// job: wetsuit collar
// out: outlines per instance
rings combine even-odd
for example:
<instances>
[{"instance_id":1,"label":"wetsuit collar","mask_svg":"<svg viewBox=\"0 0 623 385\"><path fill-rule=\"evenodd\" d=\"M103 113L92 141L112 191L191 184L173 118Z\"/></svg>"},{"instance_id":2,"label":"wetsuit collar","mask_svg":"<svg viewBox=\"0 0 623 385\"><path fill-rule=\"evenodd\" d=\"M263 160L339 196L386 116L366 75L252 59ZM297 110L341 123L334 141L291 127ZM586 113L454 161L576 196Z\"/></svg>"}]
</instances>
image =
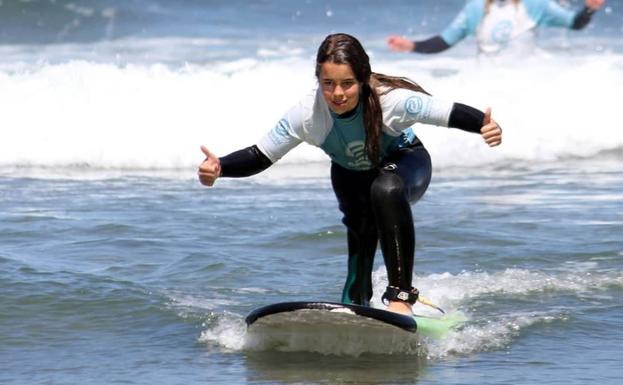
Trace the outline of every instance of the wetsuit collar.
<instances>
[{"instance_id":1,"label":"wetsuit collar","mask_svg":"<svg viewBox=\"0 0 623 385\"><path fill-rule=\"evenodd\" d=\"M332 116L337 119L343 120L347 121L352 120L357 117L362 108L362 104L360 101L357 106L353 109L342 114L338 114L332 111L330 111Z\"/></svg>"}]
</instances>

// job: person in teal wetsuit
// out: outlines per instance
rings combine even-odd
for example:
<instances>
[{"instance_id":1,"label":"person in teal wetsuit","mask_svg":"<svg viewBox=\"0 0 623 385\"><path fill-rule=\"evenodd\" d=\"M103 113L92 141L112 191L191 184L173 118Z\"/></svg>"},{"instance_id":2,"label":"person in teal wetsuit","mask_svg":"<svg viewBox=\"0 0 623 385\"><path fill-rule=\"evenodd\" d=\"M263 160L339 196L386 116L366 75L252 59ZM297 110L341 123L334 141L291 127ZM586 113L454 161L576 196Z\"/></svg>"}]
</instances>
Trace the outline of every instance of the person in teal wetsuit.
<instances>
[{"instance_id":1,"label":"person in teal wetsuit","mask_svg":"<svg viewBox=\"0 0 623 385\"><path fill-rule=\"evenodd\" d=\"M451 23L441 34L422 41L413 41L403 37L394 35L387 38L387 43L391 50L399 52L438 53L450 48L469 35L476 35L479 53L488 54L497 53L512 46L518 42L533 36L537 27L542 26L560 27L578 30L584 28L590 21L594 13L604 4L604 0L585 0L585 6L580 11L575 12L563 7L553 0L468 0L464 7Z\"/></svg>"},{"instance_id":2,"label":"person in teal wetsuit","mask_svg":"<svg viewBox=\"0 0 623 385\"><path fill-rule=\"evenodd\" d=\"M289 151L304 142L321 148L331 159L331 179L347 231L348 257L348 271L341 302L368 306L372 295L371 275L377 245L380 241L389 283L382 298L390 311L411 314L411 307L418 298L418 291L411 285L415 250L415 232L410 204L418 200L429 186L432 170L430 156L411 128L416 123L453 127L479 134L489 146L498 146L502 140L501 128L491 117L490 109L484 112L461 103L449 102L433 97L417 84L405 78L372 73L368 55L357 39L347 34L335 34L327 36L318 49L315 73L319 85L288 110L275 126L253 145L219 158L204 146L200 146L205 158L198 168L198 178L203 185L212 186L219 177L244 177L256 174L270 167Z\"/></svg>"}]
</instances>

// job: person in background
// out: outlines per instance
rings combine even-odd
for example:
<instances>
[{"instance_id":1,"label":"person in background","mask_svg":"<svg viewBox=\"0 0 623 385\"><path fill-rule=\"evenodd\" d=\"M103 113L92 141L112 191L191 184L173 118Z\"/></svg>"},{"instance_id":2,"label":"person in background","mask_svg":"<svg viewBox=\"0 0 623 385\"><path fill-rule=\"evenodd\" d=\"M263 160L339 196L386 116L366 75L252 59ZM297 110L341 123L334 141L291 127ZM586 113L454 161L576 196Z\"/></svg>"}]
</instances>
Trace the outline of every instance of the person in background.
<instances>
[{"instance_id":1,"label":"person in background","mask_svg":"<svg viewBox=\"0 0 623 385\"><path fill-rule=\"evenodd\" d=\"M469 35L475 35L477 42L479 53L488 54L493 54L514 45L527 38L533 40L537 27L541 26L560 27L579 30L585 27L590 21L594 13L604 4L604 0L585 0L585 5L581 10L574 12L560 5L556 1L550 0L468 0L464 7L451 23L441 34L422 41L413 41L400 36L390 36L386 41L391 50L399 52L414 52L427 54L442 52L453 46Z\"/></svg>"},{"instance_id":2,"label":"person in background","mask_svg":"<svg viewBox=\"0 0 623 385\"><path fill-rule=\"evenodd\" d=\"M501 128L491 117L491 109L484 112L460 103L444 101L433 97L417 84L407 79L372 72L368 55L358 40L350 35L338 33L327 36L318 49L315 70L318 86L306 97L295 104L274 127L254 145L219 158L206 147L200 146L206 158L198 167L199 182L211 187L219 177L247 177L264 171L303 141L321 148L331 158L331 182L347 229L348 271L341 302L368 306L373 294L371 274L376 250L379 239L389 281L382 299L390 311L412 315L411 307L418 298L418 291L411 285L415 250L415 232L410 204L416 202L425 192L431 179L432 169L430 155L410 127L417 123L453 127L480 135L489 146L498 146L502 140Z\"/></svg>"}]
</instances>

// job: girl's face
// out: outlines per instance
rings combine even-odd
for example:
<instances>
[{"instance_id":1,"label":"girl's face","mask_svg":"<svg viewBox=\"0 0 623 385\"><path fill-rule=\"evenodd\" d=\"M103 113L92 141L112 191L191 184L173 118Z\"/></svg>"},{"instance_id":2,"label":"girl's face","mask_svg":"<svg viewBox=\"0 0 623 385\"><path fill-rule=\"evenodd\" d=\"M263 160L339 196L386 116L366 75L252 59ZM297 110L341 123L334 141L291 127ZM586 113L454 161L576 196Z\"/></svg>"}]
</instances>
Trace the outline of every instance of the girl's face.
<instances>
[{"instance_id":1,"label":"girl's face","mask_svg":"<svg viewBox=\"0 0 623 385\"><path fill-rule=\"evenodd\" d=\"M337 114L343 114L356 108L358 104L361 86L357 80L350 66L346 64L338 64L330 62L326 62L321 65L319 77L319 81L323 94L325 100L332 111Z\"/></svg>"}]
</instances>

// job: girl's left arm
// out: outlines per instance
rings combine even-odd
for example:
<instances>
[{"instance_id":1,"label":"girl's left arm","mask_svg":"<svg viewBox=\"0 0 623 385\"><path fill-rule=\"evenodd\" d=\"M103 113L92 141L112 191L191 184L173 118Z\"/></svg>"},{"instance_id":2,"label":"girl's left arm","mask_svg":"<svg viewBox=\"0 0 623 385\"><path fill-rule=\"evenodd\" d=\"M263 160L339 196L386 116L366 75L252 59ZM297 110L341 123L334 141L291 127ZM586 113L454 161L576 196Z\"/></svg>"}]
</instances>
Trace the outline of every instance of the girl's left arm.
<instances>
[{"instance_id":1,"label":"girl's left arm","mask_svg":"<svg viewBox=\"0 0 623 385\"><path fill-rule=\"evenodd\" d=\"M487 108L486 112L484 113L477 109L461 103L454 103L450 114L448 126L461 129L465 131L476 133L480 133L487 144L491 147L501 144L502 138L502 130L496 121L491 118L491 108Z\"/></svg>"},{"instance_id":2,"label":"girl's left arm","mask_svg":"<svg viewBox=\"0 0 623 385\"><path fill-rule=\"evenodd\" d=\"M469 132L481 134L488 145L493 147L500 144L502 130L495 120L491 119L491 109L484 112L465 104L441 100L420 92L403 89L395 89L383 95L381 100L384 124L388 129L390 135L396 136L409 127L417 123L456 128Z\"/></svg>"}]
</instances>

